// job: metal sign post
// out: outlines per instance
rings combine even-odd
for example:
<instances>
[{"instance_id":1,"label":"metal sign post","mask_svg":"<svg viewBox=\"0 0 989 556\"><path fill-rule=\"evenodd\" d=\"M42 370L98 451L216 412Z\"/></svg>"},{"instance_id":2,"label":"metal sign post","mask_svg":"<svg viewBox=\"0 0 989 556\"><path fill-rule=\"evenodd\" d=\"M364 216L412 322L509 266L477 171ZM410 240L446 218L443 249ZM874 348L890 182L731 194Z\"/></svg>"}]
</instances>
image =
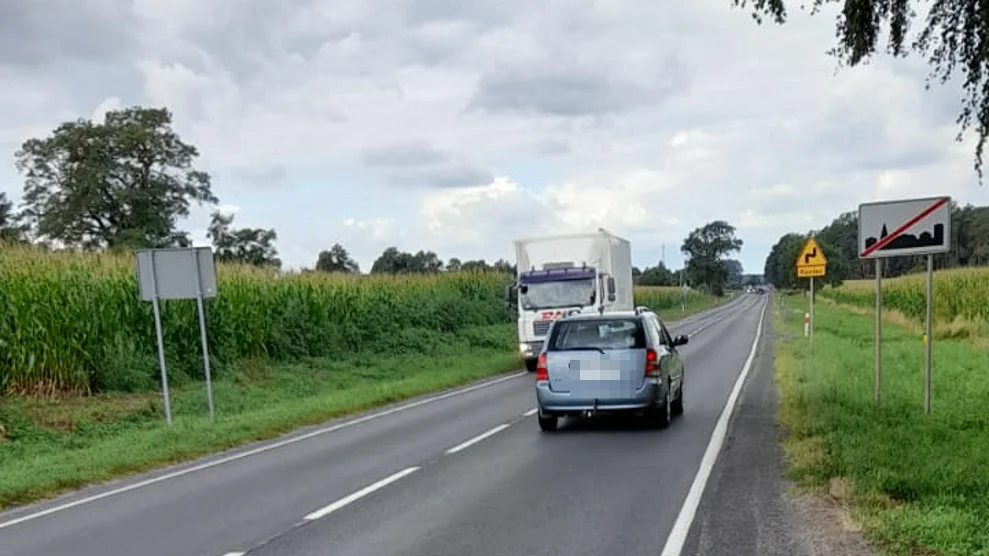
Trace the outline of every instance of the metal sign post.
<instances>
[{"instance_id":1,"label":"metal sign post","mask_svg":"<svg viewBox=\"0 0 989 556\"><path fill-rule=\"evenodd\" d=\"M875 261L875 312L874 335L874 399L877 406L881 404L881 358L882 345L881 341L882 337L882 260L877 258Z\"/></svg>"},{"instance_id":2,"label":"metal sign post","mask_svg":"<svg viewBox=\"0 0 989 556\"><path fill-rule=\"evenodd\" d=\"M159 300L196 299L202 346L208 403L210 418L214 419L214 412L205 315L203 299L207 297L215 297L217 292L215 267L211 248L207 247L141 250L136 253L137 278L141 300L152 302L156 330L163 394L165 401L166 422L170 426L172 422L160 311Z\"/></svg>"},{"instance_id":3,"label":"metal sign post","mask_svg":"<svg viewBox=\"0 0 989 556\"><path fill-rule=\"evenodd\" d=\"M925 406L925 413L929 414L931 411L931 378L932 356L932 312L933 290L933 255L929 253L927 256L926 303L925 344L925 377L924 384Z\"/></svg>"},{"instance_id":4,"label":"metal sign post","mask_svg":"<svg viewBox=\"0 0 989 556\"><path fill-rule=\"evenodd\" d=\"M814 307L814 276L810 277L809 292L809 302L810 324L810 333L809 338L811 345L813 345L814 327L814 318L815 314Z\"/></svg>"},{"instance_id":5,"label":"metal sign post","mask_svg":"<svg viewBox=\"0 0 989 556\"><path fill-rule=\"evenodd\" d=\"M197 296L196 294L197 312L200 328L203 357L204 371L207 393L209 413L211 421L215 420L214 403L213 398L207 336L203 296L202 265L199 256L195 257Z\"/></svg>"},{"instance_id":6,"label":"metal sign post","mask_svg":"<svg viewBox=\"0 0 989 556\"><path fill-rule=\"evenodd\" d=\"M931 407L933 273L933 254L950 251L951 219L951 197L945 196L859 204L859 259L877 259L876 274L876 364L876 399L878 404L879 392L881 345L881 292L879 259L899 256L918 255L927 255L927 273L924 380L925 413L930 413Z\"/></svg>"},{"instance_id":7,"label":"metal sign post","mask_svg":"<svg viewBox=\"0 0 989 556\"><path fill-rule=\"evenodd\" d=\"M152 298L153 315L156 333L157 349L164 402L164 406L166 418L166 423L171 427L172 421L170 402L170 396L168 388L167 372L163 342L163 335L159 304L157 296Z\"/></svg>"}]
</instances>

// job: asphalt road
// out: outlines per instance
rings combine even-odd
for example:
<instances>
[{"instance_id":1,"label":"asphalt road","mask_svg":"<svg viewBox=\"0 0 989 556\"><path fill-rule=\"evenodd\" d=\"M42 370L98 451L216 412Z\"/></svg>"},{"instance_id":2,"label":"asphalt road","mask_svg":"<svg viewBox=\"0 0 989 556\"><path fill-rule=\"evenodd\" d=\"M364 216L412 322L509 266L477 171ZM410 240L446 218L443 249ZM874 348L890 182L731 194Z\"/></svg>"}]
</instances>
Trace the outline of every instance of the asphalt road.
<instances>
[{"instance_id":1,"label":"asphalt road","mask_svg":"<svg viewBox=\"0 0 989 556\"><path fill-rule=\"evenodd\" d=\"M699 470L713 432L752 348L767 296L744 295L723 307L670 324L672 334L690 334L690 344L681 349L685 363L685 413L664 430L647 429L634 420L564 421L557 433L542 434L536 425L531 373L518 373L323 426L186 465L74 493L52 501L0 514L0 556L223 556L231 554L269 555L404 556L661 554Z\"/></svg>"}]
</instances>

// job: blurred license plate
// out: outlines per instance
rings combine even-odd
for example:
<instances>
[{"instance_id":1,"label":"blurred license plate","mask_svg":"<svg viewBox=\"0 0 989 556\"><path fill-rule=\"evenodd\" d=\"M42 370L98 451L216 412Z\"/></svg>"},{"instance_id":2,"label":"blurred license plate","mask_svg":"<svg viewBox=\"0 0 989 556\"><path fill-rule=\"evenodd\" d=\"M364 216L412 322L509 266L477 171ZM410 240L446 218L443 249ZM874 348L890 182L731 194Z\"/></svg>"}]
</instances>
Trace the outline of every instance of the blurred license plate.
<instances>
[{"instance_id":1,"label":"blurred license plate","mask_svg":"<svg viewBox=\"0 0 989 556\"><path fill-rule=\"evenodd\" d=\"M617 364L607 361L602 362L597 362L590 364L582 364L579 370L580 374L580 380L616 380L620 379L620 369Z\"/></svg>"}]
</instances>

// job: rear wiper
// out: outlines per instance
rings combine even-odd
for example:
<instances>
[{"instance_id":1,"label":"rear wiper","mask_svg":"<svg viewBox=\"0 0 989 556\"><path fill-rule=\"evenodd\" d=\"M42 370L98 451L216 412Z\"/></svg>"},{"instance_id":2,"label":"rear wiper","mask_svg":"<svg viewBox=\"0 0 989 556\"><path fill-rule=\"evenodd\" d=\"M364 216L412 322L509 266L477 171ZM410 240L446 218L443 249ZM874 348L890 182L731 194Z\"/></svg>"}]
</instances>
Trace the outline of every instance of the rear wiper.
<instances>
[{"instance_id":1,"label":"rear wiper","mask_svg":"<svg viewBox=\"0 0 989 556\"><path fill-rule=\"evenodd\" d=\"M597 351L602 354L605 353L604 349L599 347L585 346L575 347L565 348L564 351Z\"/></svg>"}]
</instances>

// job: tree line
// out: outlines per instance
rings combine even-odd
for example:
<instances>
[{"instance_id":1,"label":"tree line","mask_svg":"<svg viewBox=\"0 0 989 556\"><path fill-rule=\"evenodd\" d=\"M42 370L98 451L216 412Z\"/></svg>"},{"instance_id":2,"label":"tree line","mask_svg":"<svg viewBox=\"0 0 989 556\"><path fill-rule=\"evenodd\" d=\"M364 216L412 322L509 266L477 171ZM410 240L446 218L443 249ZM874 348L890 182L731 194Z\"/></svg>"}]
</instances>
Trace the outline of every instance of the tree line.
<instances>
[{"instance_id":1,"label":"tree line","mask_svg":"<svg viewBox=\"0 0 989 556\"><path fill-rule=\"evenodd\" d=\"M845 280L870 279L875 277L875 262L858 258L858 212L847 212L840 215L825 227L804 234L792 233L783 235L772 248L766 260L764 272L766 279L776 287L783 289L796 289L808 287L809 280L799 280L796 275L795 262L806 239L811 236L815 237L828 261L827 276L821 279L826 284L839 285ZM951 251L933 256L935 269L989 265L989 206L960 205L953 202L952 207L950 239ZM926 270L926 257L922 255L889 258L883 260L882 271L883 277L894 277Z\"/></svg>"}]
</instances>

